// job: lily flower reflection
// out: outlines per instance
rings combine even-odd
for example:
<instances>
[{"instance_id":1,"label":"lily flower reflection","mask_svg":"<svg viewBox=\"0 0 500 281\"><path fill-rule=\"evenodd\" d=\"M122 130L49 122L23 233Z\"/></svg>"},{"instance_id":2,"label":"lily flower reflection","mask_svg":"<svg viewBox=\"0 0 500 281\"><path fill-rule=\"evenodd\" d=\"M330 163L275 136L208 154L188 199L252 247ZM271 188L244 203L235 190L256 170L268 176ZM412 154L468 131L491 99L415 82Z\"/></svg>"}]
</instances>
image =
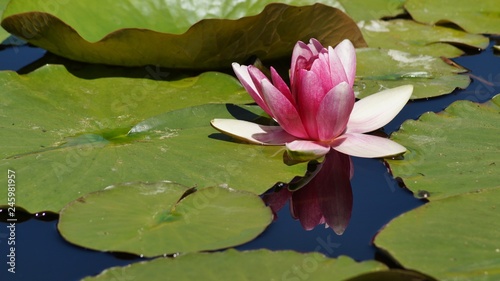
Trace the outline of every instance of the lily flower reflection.
<instances>
[{"instance_id":1,"label":"lily flower reflection","mask_svg":"<svg viewBox=\"0 0 500 281\"><path fill-rule=\"evenodd\" d=\"M221 132L251 143L267 145L286 145L288 157L295 161L306 161L318 158L328 153L331 148L348 155L371 158L388 156L403 153L406 149L402 146L388 139L365 134L380 128L392 120L408 101L413 91L413 86L407 85L382 91L356 102L353 87L356 69L356 52L350 40L344 40L335 47L324 48L317 40L311 39L309 45L299 41L295 46L292 55L290 74L290 88L284 81L274 68L270 67L271 81L257 67L233 64L233 69L241 83L259 106L280 125L278 126L264 126L242 120L226 119L213 119L211 125Z\"/></svg>"},{"instance_id":2,"label":"lily flower reflection","mask_svg":"<svg viewBox=\"0 0 500 281\"><path fill-rule=\"evenodd\" d=\"M353 172L351 160L349 156L332 149L326 155L323 163L310 162L308 172L305 177L297 177L284 187L275 191L264 195L263 199L272 210L276 217L276 213L285 205L287 201L290 201L290 211L293 218L299 220L304 229L309 230L320 224L327 224L336 234L340 235L344 232L348 225L351 215L353 203L353 196L350 182Z\"/></svg>"}]
</instances>

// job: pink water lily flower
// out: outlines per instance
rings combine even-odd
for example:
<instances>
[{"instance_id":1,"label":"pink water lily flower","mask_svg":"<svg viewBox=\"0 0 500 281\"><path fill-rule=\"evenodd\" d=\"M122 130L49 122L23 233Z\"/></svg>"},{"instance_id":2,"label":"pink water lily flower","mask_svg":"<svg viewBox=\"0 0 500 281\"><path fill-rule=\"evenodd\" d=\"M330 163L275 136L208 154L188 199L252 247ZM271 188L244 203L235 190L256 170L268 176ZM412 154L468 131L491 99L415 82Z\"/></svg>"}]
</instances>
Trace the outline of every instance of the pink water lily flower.
<instances>
[{"instance_id":1,"label":"pink water lily flower","mask_svg":"<svg viewBox=\"0 0 500 281\"><path fill-rule=\"evenodd\" d=\"M271 67L271 81L257 67L233 64L233 68L239 80L258 105L277 122L280 126L266 126L240 120L228 119L214 119L211 123L213 127L224 133L248 142L266 145L286 145L289 158L300 161L304 161L317 158L326 154L331 148L349 155L368 158L383 157L403 153L406 149L402 146L386 138L365 134L384 126L396 116L408 101L413 91L413 86L407 85L382 91L355 102L353 87L356 70L356 55L354 47L349 40L344 40L335 47L324 48L317 40L311 39L309 44L298 41L293 50L290 73L290 87L284 82L275 69Z\"/></svg>"}]
</instances>

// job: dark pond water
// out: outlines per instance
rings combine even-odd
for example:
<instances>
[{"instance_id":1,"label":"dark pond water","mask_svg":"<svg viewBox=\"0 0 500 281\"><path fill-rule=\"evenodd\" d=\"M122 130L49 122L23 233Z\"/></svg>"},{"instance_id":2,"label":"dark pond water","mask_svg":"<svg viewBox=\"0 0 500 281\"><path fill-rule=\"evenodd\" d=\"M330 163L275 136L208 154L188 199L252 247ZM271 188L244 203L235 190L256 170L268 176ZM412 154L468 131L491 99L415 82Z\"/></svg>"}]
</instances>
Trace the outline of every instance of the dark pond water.
<instances>
[{"instance_id":1,"label":"dark pond water","mask_svg":"<svg viewBox=\"0 0 500 281\"><path fill-rule=\"evenodd\" d=\"M357 260L373 259L378 251L371 243L373 236L390 220L402 213L419 206L425 202L414 198L410 192L401 187L387 173L387 169L380 160L353 158L354 168L354 176L352 182L354 205L351 221L343 236L336 235L331 229L320 226L311 231L304 231L299 222L292 219L287 205L278 213L279 218L259 238L236 248L243 250L266 248L274 250L290 249L302 252L319 251L331 257L347 255ZM56 229L57 221L56 217L39 214L16 224L16 275L7 272L8 239L6 222L0 222L0 280L78 280L85 276L97 274L104 269L113 266L123 265L142 260L139 257L91 251L67 243L60 237ZM484 102L500 92L500 59L492 50L493 41L500 38L492 38L492 44L483 52L454 59L454 61L470 70L473 80L470 86L464 90L458 90L446 96L409 103L397 117L383 129L389 134L397 129L405 119L416 119L423 113L429 111L439 112L456 100L469 100L479 102ZM37 60L46 53L42 50L26 46L0 48L0 70L18 70Z\"/></svg>"}]
</instances>

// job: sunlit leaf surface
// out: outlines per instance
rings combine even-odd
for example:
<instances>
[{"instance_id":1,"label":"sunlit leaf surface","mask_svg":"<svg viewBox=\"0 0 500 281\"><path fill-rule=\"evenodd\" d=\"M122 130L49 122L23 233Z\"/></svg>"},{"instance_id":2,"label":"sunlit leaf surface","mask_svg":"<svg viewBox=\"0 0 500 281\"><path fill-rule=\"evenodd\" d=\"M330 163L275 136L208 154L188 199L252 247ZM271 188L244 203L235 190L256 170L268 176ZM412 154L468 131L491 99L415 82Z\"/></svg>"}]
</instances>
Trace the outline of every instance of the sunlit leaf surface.
<instances>
[{"instance_id":1,"label":"sunlit leaf surface","mask_svg":"<svg viewBox=\"0 0 500 281\"><path fill-rule=\"evenodd\" d=\"M400 130L392 134L391 139L405 146L408 150L403 156L405 160L388 160L394 176L402 178L406 186L414 192L416 196L425 197L432 201L464 193L499 187L500 166L498 162L500 158L500 148L499 143L500 129L498 125L500 121L500 96L498 95L485 104L479 104L468 101L458 101L449 106L445 111L438 113L427 113L421 116L417 121L411 120L404 122Z\"/></svg>"},{"instance_id":2,"label":"sunlit leaf surface","mask_svg":"<svg viewBox=\"0 0 500 281\"><path fill-rule=\"evenodd\" d=\"M376 245L385 249L406 268L424 272L444 281L459 280L500 280L500 248L499 244L500 230L500 212L498 212L500 199L500 188L498 187L489 190L481 188L471 193L464 193L427 204L401 216L389 223L375 239Z\"/></svg>"},{"instance_id":3,"label":"sunlit leaf surface","mask_svg":"<svg viewBox=\"0 0 500 281\"><path fill-rule=\"evenodd\" d=\"M104 190L86 195L69 204L61 211L58 228L62 236L71 243L94 250L127 252L150 257L159 255L221 249L241 244L253 239L263 231L272 220L272 213L258 196L251 193L233 190L226 187L211 187L194 190L178 184L167 182L157 183L132 183L115 185Z\"/></svg>"},{"instance_id":4,"label":"sunlit leaf surface","mask_svg":"<svg viewBox=\"0 0 500 281\"><path fill-rule=\"evenodd\" d=\"M488 38L481 35L472 34L459 30L451 28L439 26L432 26L421 24L411 20L394 20L388 21L372 20L370 21L361 21L358 24L369 47L373 48L394 49L418 55L426 55L438 57L442 56L449 57L456 57L465 53L460 49L451 44L456 44L462 47L467 46L471 48L484 49L488 46L489 42Z\"/></svg>"},{"instance_id":5,"label":"sunlit leaf surface","mask_svg":"<svg viewBox=\"0 0 500 281\"><path fill-rule=\"evenodd\" d=\"M424 55L415 55L397 50L392 50L369 48L357 49L357 72L355 84L355 90L359 99L382 90L408 84L412 84L414 88L412 99L416 99L427 98L447 94L458 88L465 88L469 85L470 81L469 77L464 75L456 75L465 71L465 69L451 66L443 62L441 58Z\"/></svg>"}]
</instances>

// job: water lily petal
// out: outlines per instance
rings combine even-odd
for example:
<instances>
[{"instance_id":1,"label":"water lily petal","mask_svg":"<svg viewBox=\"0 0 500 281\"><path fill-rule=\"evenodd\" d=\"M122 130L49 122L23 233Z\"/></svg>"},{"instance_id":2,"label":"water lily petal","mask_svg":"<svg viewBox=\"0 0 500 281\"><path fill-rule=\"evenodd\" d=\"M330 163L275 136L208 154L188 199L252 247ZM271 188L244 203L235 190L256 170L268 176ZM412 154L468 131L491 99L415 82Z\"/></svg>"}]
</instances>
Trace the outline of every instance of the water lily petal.
<instances>
[{"instance_id":1,"label":"water lily petal","mask_svg":"<svg viewBox=\"0 0 500 281\"><path fill-rule=\"evenodd\" d=\"M345 131L346 125L349 119L355 100L354 92L347 82L342 82L328 92L322 100L318 109L316 119L318 131L318 136L320 140L331 140L338 136Z\"/></svg>"},{"instance_id":2,"label":"water lily petal","mask_svg":"<svg viewBox=\"0 0 500 281\"><path fill-rule=\"evenodd\" d=\"M325 93L329 91L331 89L338 84L332 84L332 78L330 72L330 70L328 54L323 53L318 55L318 59L314 60L314 61L311 66L310 71L314 72L318 77L320 82L320 83L315 86L316 87L323 87L323 92Z\"/></svg>"},{"instance_id":3,"label":"water lily petal","mask_svg":"<svg viewBox=\"0 0 500 281\"><path fill-rule=\"evenodd\" d=\"M296 104L296 103L293 97L287 84L286 83L272 66L270 69L272 81L273 84L285 97L289 99L289 100L292 104Z\"/></svg>"},{"instance_id":4,"label":"water lily petal","mask_svg":"<svg viewBox=\"0 0 500 281\"><path fill-rule=\"evenodd\" d=\"M345 39L334 48L334 50L340 60L341 61L350 86L353 87L356 71L356 54L355 49L353 45L350 40Z\"/></svg>"},{"instance_id":5,"label":"water lily petal","mask_svg":"<svg viewBox=\"0 0 500 281\"><path fill-rule=\"evenodd\" d=\"M321 81L317 74L311 71L301 70L298 74L298 87L297 106L305 128L308 134L307 139L318 140L318 131L316 117L319 106L326 93L320 85Z\"/></svg>"},{"instance_id":6,"label":"water lily petal","mask_svg":"<svg viewBox=\"0 0 500 281\"><path fill-rule=\"evenodd\" d=\"M347 124L347 132L358 133L370 132L383 126L390 122L401 110L408 101L411 96L413 89L413 85L406 85L382 91L364 98L356 102L353 109L349 120Z\"/></svg>"},{"instance_id":7,"label":"water lily petal","mask_svg":"<svg viewBox=\"0 0 500 281\"><path fill-rule=\"evenodd\" d=\"M237 139L256 144L269 145L283 145L288 142L292 142L297 139L285 131L279 126L266 126L246 121L233 119L211 119L211 124L214 128L223 133L231 136Z\"/></svg>"},{"instance_id":8,"label":"water lily petal","mask_svg":"<svg viewBox=\"0 0 500 281\"><path fill-rule=\"evenodd\" d=\"M292 53L290 73L290 79L291 83L293 83L297 71L306 67L310 60L313 55L308 45L301 41L298 41L295 45Z\"/></svg>"},{"instance_id":9,"label":"water lily petal","mask_svg":"<svg viewBox=\"0 0 500 281\"><path fill-rule=\"evenodd\" d=\"M233 70L240 82L246 90L258 105L268 114L273 117L269 108L265 102L262 96L260 88L260 81L258 85L256 85L253 80L246 65L240 65L237 63L232 63Z\"/></svg>"},{"instance_id":10,"label":"water lily petal","mask_svg":"<svg viewBox=\"0 0 500 281\"><path fill-rule=\"evenodd\" d=\"M284 96L269 80L265 79L266 80L262 80L262 86L263 94L264 98L270 109L275 119L286 132L299 138L307 138L308 136L298 112L294 104L291 103L289 99Z\"/></svg>"},{"instance_id":11,"label":"water lily petal","mask_svg":"<svg viewBox=\"0 0 500 281\"><path fill-rule=\"evenodd\" d=\"M336 85L340 83L345 81L348 82L346 71L345 72L344 66L341 60L335 51L332 47L329 47L328 50L329 61L329 65L330 77L333 85Z\"/></svg>"},{"instance_id":12,"label":"water lily petal","mask_svg":"<svg viewBox=\"0 0 500 281\"><path fill-rule=\"evenodd\" d=\"M377 136L355 133L346 133L336 139L332 144L332 148L338 151L348 155L367 158L373 158L384 157L399 154L405 152L406 148L391 140Z\"/></svg>"},{"instance_id":13,"label":"water lily petal","mask_svg":"<svg viewBox=\"0 0 500 281\"><path fill-rule=\"evenodd\" d=\"M316 159L327 154L330 149L329 145L326 145L312 141L302 140L296 140L286 144L287 153L289 158L298 161L307 161L311 160Z\"/></svg>"}]
</instances>

